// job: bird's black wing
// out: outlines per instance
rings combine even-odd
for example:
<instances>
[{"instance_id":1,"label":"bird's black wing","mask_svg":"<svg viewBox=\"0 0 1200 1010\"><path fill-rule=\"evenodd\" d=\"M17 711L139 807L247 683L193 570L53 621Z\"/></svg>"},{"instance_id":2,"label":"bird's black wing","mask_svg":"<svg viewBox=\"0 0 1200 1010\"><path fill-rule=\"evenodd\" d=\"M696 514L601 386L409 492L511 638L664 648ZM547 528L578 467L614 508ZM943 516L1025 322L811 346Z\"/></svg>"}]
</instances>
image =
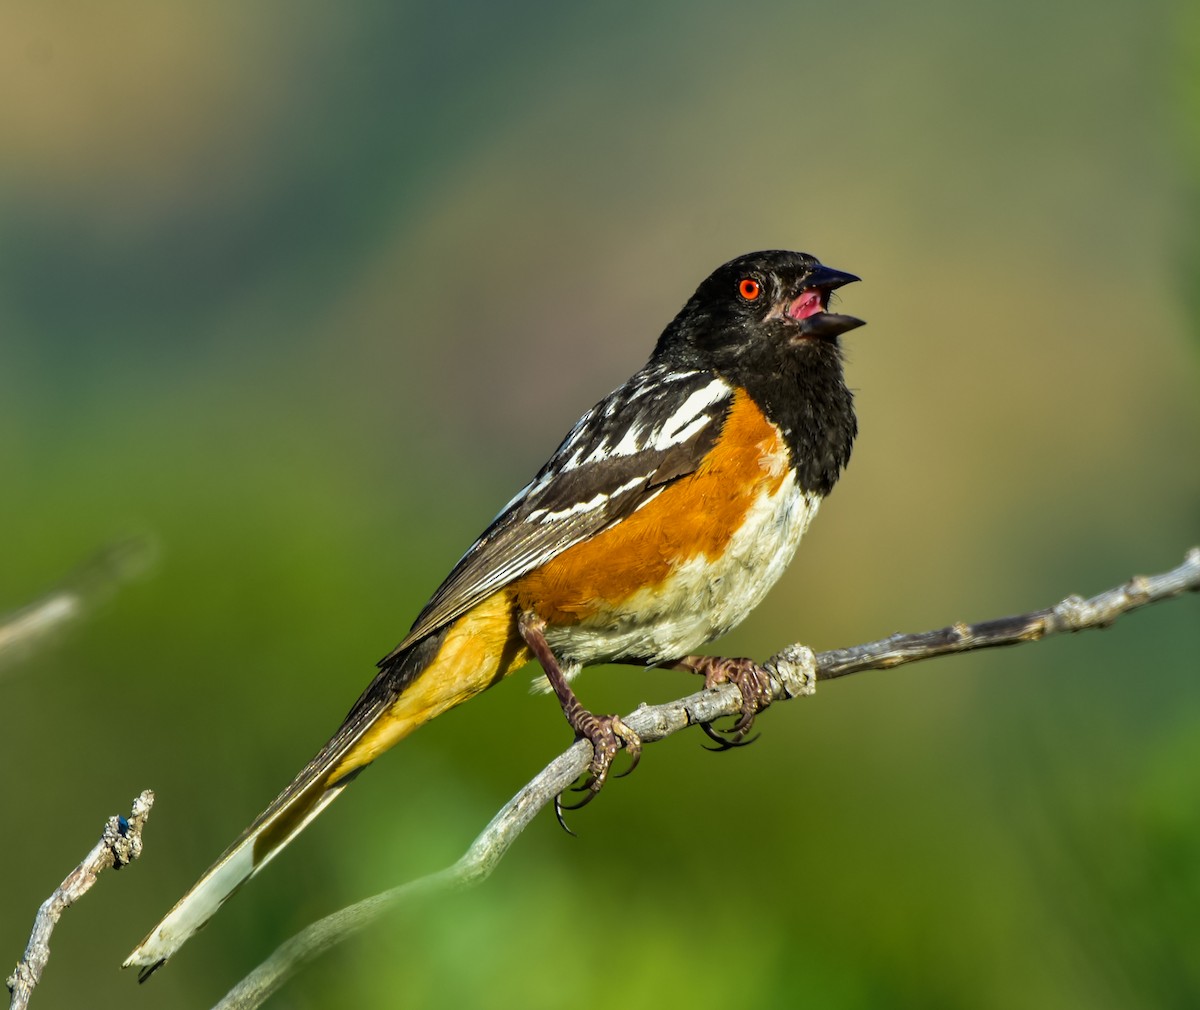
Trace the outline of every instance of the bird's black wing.
<instances>
[{"instance_id":1,"label":"bird's black wing","mask_svg":"<svg viewBox=\"0 0 1200 1010\"><path fill-rule=\"evenodd\" d=\"M668 483L694 471L719 436L734 391L731 386L708 370L673 370L660 365L649 365L583 415L536 477L521 490L468 550L419 615L407 637L380 665L461 615L515 579L618 522L657 495Z\"/></svg>"}]
</instances>

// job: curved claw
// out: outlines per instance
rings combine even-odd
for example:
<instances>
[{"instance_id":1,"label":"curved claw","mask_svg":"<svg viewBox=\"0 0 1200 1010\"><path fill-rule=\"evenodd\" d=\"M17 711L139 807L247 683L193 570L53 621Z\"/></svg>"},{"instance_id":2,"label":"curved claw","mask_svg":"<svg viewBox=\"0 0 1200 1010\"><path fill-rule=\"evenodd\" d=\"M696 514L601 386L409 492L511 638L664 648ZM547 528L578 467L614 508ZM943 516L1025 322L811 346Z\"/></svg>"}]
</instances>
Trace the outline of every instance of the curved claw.
<instances>
[{"instance_id":1,"label":"curved claw","mask_svg":"<svg viewBox=\"0 0 1200 1010\"><path fill-rule=\"evenodd\" d=\"M567 825L563 813L564 808L561 802L561 793L554 797L554 810L556 818L561 828L571 837L578 837L576 833ZM566 809L575 809L573 806Z\"/></svg>"},{"instance_id":2,"label":"curved claw","mask_svg":"<svg viewBox=\"0 0 1200 1010\"><path fill-rule=\"evenodd\" d=\"M744 712L734 725L730 731L730 735L737 740L741 740L747 735L754 724L757 712L751 711L749 712Z\"/></svg>"},{"instance_id":3,"label":"curved claw","mask_svg":"<svg viewBox=\"0 0 1200 1010\"><path fill-rule=\"evenodd\" d=\"M638 746L632 749L627 748L631 758L630 766L622 772L613 775L614 778L623 778L629 776L637 767L641 758L640 740Z\"/></svg>"},{"instance_id":4,"label":"curved claw","mask_svg":"<svg viewBox=\"0 0 1200 1010\"><path fill-rule=\"evenodd\" d=\"M561 804L561 794L556 799L556 811L561 815L561 811L568 810L572 811L581 809L590 803L599 793L598 789L589 789L586 794L578 803L572 804ZM574 832L569 833L574 834Z\"/></svg>"},{"instance_id":5,"label":"curved claw","mask_svg":"<svg viewBox=\"0 0 1200 1010\"><path fill-rule=\"evenodd\" d=\"M748 739L744 739L746 730L739 730L736 725L731 732L731 736L723 735L721 731L717 730L708 723L699 723L700 727L707 736L719 746L711 747L704 746L703 749L712 752L721 752L736 748L747 746L759 739L762 734L756 734Z\"/></svg>"},{"instance_id":6,"label":"curved claw","mask_svg":"<svg viewBox=\"0 0 1200 1010\"><path fill-rule=\"evenodd\" d=\"M679 662L679 666L704 676L706 689L732 682L738 689L742 698L740 717L728 733L723 733L706 724L701 724L703 730L718 746L707 750L723 751L752 743L758 736L745 739L754 724L757 714L770 706L772 699L772 683L769 671L748 658L729 658L702 656L688 656Z\"/></svg>"},{"instance_id":7,"label":"curved claw","mask_svg":"<svg viewBox=\"0 0 1200 1010\"><path fill-rule=\"evenodd\" d=\"M585 794L579 802L571 804L563 804L561 793L555 797L554 806L556 817L561 827L570 835L576 835L565 823L563 811L581 809L595 798L608 780L612 763L617 751L623 747L631 756L631 765L627 770L611 777L617 778L629 775L637 766L640 760L642 748L641 739L617 716L594 717L589 715L589 723L579 731L581 736L590 740L593 747L593 758L590 764L588 779L571 787L571 791Z\"/></svg>"},{"instance_id":8,"label":"curved claw","mask_svg":"<svg viewBox=\"0 0 1200 1010\"><path fill-rule=\"evenodd\" d=\"M592 742L593 756L589 769L592 777L580 788L593 794L598 793L608 779L613 761L618 751L623 748L631 756L632 766L618 778L628 774L636 767L643 747L640 738L616 715L600 717L594 717L593 725L584 729L582 734Z\"/></svg>"}]
</instances>

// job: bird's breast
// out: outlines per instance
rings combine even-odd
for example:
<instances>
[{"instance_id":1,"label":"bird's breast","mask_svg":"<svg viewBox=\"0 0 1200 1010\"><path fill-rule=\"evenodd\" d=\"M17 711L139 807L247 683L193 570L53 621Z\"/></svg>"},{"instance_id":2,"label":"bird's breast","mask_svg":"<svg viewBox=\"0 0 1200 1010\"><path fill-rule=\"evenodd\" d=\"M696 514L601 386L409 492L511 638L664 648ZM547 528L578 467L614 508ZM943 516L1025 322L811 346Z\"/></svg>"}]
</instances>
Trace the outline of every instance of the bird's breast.
<instances>
[{"instance_id":1,"label":"bird's breast","mask_svg":"<svg viewBox=\"0 0 1200 1010\"><path fill-rule=\"evenodd\" d=\"M694 473L669 485L618 524L564 552L514 585L518 606L543 618L548 642L563 661L583 664L625 658L661 661L681 657L738 625L781 576L819 505L819 497L800 488L782 435L747 395L738 394L716 444Z\"/></svg>"}]
</instances>

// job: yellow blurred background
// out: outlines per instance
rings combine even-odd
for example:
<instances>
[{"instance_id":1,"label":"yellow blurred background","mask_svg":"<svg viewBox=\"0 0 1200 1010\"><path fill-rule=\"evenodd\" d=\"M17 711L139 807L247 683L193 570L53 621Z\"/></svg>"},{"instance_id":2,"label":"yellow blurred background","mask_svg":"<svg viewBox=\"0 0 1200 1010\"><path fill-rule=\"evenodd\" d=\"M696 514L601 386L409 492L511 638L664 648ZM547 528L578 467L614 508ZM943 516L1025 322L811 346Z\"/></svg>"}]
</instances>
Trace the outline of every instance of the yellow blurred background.
<instances>
[{"instance_id":1,"label":"yellow blurred background","mask_svg":"<svg viewBox=\"0 0 1200 1010\"><path fill-rule=\"evenodd\" d=\"M862 433L851 465L779 588L720 651L764 657L797 638L819 649L1034 608L1177 564L1200 536L1200 407L1197 344L1200 18L1172 2L842 3L237 3L61 2L0 7L0 610L18 608L99 547L131 533L154 537L159 564L62 640L0 673L4 730L0 958L18 959L38 904L141 788L159 794L139 865L107 878L61 923L35 1007L207 1007L294 929L346 902L452 862L502 803L570 739L553 699L527 696L524 674L424 730L378 764L145 988L116 967L130 948L324 740L459 554L585 409L642 363L662 327L712 267L751 248L800 248L864 278L840 303L870 324L846 338ZM575 841L543 815L484 887L390 919L301 974L273 1007L815 1007L1193 1007L1200 1003L1200 601L1189 597L1131 617L1106 632L846 680L762 717L757 745L726 756L703 754L698 733L671 738L573 821ZM578 682L585 704L609 712L693 690L684 675L604 669Z\"/></svg>"}]
</instances>

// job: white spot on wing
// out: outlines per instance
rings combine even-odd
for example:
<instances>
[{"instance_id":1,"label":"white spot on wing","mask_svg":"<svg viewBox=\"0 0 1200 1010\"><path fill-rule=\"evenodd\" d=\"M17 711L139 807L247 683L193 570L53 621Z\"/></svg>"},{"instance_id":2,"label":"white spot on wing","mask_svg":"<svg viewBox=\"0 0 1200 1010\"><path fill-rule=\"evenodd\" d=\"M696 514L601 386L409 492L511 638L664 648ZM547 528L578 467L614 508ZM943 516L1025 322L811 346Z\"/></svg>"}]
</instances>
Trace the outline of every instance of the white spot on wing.
<instances>
[{"instance_id":1,"label":"white spot on wing","mask_svg":"<svg viewBox=\"0 0 1200 1010\"><path fill-rule=\"evenodd\" d=\"M546 513L542 521L557 521L572 515L581 514L602 506L608 499L608 495L604 493L598 493L588 500L576 503L565 509Z\"/></svg>"},{"instance_id":2,"label":"white spot on wing","mask_svg":"<svg viewBox=\"0 0 1200 1010\"><path fill-rule=\"evenodd\" d=\"M689 395L666 420L650 429L638 424L631 424L615 445L609 440L601 440L587 456L581 459L582 451L577 449L563 465L563 471L617 457L627 457L648 449L664 451L693 437L713 419L706 410L730 395L730 388L722 379L715 379L705 386ZM626 404L651 389L661 387L645 384L629 397ZM672 381L695 373L669 376ZM569 440L566 447L570 449L575 439Z\"/></svg>"},{"instance_id":3,"label":"white spot on wing","mask_svg":"<svg viewBox=\"0 0 1200 1010\"><path fill-rule=\"evenodd\" d=\"M712 416L708 414L702 414L684 428L669 432L664 432L657 437L652 445L658 450L665 450L675 444L680 444L687 441L712 421Z\"/></svg>"},{"instance_id":4,"label":"white spot on wing","mask_svg":"<svg viewBox=\"0 0 1200 1010\"><path fill-rule=\"evenodd\" d=\"M626 399L626 405L643 396L653 390L660 390L663 385L688 379L697 374L697 370L678 371L660 370L652 376L652 381L644 381L632 390Z\"/></svg>"},{"instance_id":5,"label":"white spot on wing","mask_svg":"<svg viewBox=\"0 0 1200 1010\"><path fill-rule=\"evenodd\" d=\"M701 417L706 409L729 395L730 388L722 379L715 379L706 386L691 394L663 425L655 440L655 448L665 448L678 442L685 441L688 436L680 434L689 430L692 434L700 429L693 426L693 422ZM705 424L709 418L704 417Z\"/></svg>"},{"instance_id":6,"label":"white spot on wing","mask_svg":"<svg viewBox=\"0 0 1200 1010\"><path fill-rule=\"evenodd\" d=\"M633 455L645 447L642 441L643 428L638 425L631 425L626 431L621 440L616 446L610 448L607 442L602 441L584 461L586 463L592 463L599 462L607 458Z\"/></svg>"},{"instance_id":7,"label":"white spot on wing","mask_svg":"<svg viewBox=\"0 0 1200 1010\"><path fill-rule=\"evenodd\" d=\"M549 511L545 509L538 509L529 514L528 521L546 523L557 522L568 518L574 515L582 514L603 506L607 502L618 496L644 484L647 479L647 475L641 475L627 481L609 493L598 493L592 498L584 502L576 503L568 508L555 511Z\"/></svg>"}]
</instances>

